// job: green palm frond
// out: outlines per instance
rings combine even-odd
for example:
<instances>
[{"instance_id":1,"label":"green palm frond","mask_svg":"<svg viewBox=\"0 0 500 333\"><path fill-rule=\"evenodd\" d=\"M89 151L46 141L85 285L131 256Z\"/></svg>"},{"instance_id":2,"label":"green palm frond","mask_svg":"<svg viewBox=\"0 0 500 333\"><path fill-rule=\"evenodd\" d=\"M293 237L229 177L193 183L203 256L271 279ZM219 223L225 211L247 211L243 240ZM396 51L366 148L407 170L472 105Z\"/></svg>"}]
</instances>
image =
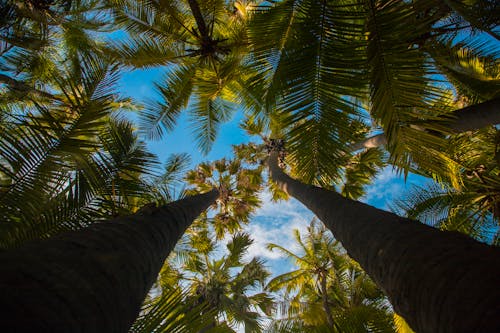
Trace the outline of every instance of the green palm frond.
<instances>
[{"instance_id":1,"label":"green palm frond","mask_svg":"<svg viewBox=\"0 0 500 333\"><path fill-rule=\"evenodd\" d=\"M255 14L251 37L256 53L258 68L264 69L271 74L262 84L267 85L267 95L274 100L266 103L270 105L276 105L286 133L285 137L289 161L294 165L293 173L306 182L314 182L324 185L329 185L339 176L338 169L342 162L344 140L355 140L349 127L352 116L357 115L357 111L351 97L361 96L365 88L362 77L364 56L361 46L365 43L361 37L363 26L362 20L363 14L354 3L338 6L319 1L285 1Z\"/></svg>"},{"instance_id":2,"label":"green palm frond","mask_svg":"<svg viewBox=\"0 0 500 333\"><path fill-rule=\"evenodd\" d=\"M214 98L204 95L206 96L200 96L193 101L192 109L190 111L193 132L201 152L206 154L210 151L211 147L217 136L221 123L225 122L230 119L234 111L234 109L232 105L220 98Z\"/></svg>"},{"instance_id":3,"label":"green palm frond","mask_svg":"<svg viewBox=\"0 0 500 333\"><path fill-rule=\"evenodd\" d=\"M357 199L365 194L364 187L370 183L384 165L383 154L379 149L375 148L373 149L369 149L361 153L354 156L346 167L344 174L344 182L341 189L341 194L352 199Z\"/></svg>"},{"instance_id":4,"label":"green palm frond","mask_svg":"<svg viewBox=\"0 0 500 333\"><path fill-rule=\"evenodd\" d=\"M187 292L175 288L173 289L164 291L161 295L153 299L148 303L144 305L142 312L132 326L129 332L134 333L157 333L166 332L187 333L199 331L212 323L213 317L215 310L211 310L206 302L195 306L186 302Z\"/></svg>"},{"instance_id":5,"label":"green palm frond","mask_svg":"<svg viewBox=\"0 0 500 333\"><path fill-rule=\"evenodd\" d=\"M146 68L166 65L178 59L177 53L174 51L165 38L155 36L153 37L145 35L141 35L134 37L133 41L128 41L122 44L117 44L113 45L113 49L109 52L114 55L121 62L129 66L132 66L136 68Z\"/></svg>"},{"instance_id":6,"label":"green palm frond","mask_svg":"<svg viewBox=\"0 0 500 333\"><path fill-rule=\"evenodd\" d=\"M236 233L231 239L226 246L228 250L229 254L226 259L227 264L236 266L240 264L244 254L247 252L248 248L253 242L249 235L245 233Z\"/></svg>"},{"instance_id":7,"label":"green palm frond","mask_svg":"<svg viewBox=\"0 0 500 333\"><path fill-rule=\"evenodd\" d=\"M429 25L434 22L434 17L424 17L418 21L418 16L412 7L401 1L390 1L383 3L376 1L367 1L368 25L368 58L370 69L371 103L371 114L383 127L389 142L389 147L395 147L399 129L401 125L426 115L418 115L423 110L427 110L437 96L441 96L440 91L434 85L430 75L431 66L425 54L413 44L429 31Z\"/></svg>"},{"instance_id":8,"label":"green palm frond","mask_svg":"<svg viewBox=\"0 0 500 333\"><path fill-rule=\"evenodd\" d=\"M490 43L480 43L476 42L470 43L454 43L451 38L448 40L436 41L427 46L426 49L432 56L437 65L456 89L459 97L466 97L468 103L473 104L494 98L500 94L500 68L498 62L495 58L495 54L498 54L498 48L493 48Z\"/></svg>"},{"instance_id":9,"label":"green palm frond","mask_svg":"<svg viewBox=\"0 0 500 333\"><path fill-rule=\"evenodd\" d=\"M463 1L461 0L445 0L444 3L448 6L456 13L465 19L473 28L478 29L487 33L495 39L500 40L500 33L498 30L498 12L500 11L500 7L496 1L488 0Z\"/></svg>"},{"instance_id":10,"label":"green palm frond","mask_svg":"<svg viewBox=\"0 0 500 333\"><path fill-rule=\"evenodd\" d=\"M490 242L492 238L492 230L495 229L495 223L492 212L484 208L485 203L480 194L474 191L458 191L451 189L444 189L436 185L430 185L425 187L417 187L411 190L403 199L396 201L394 208L411 218L417 219L426 223L444 230L452 230L462 232L482 241Z\"/></svg>"},{"instance_id":11,"label":"green palm frond","mask_svg":"<svg viewBox=\"0 0 500 333\"><path fill-rule=\"evenodd\" d=\"M164 168L165 172L160 176L161 181L167 183L173 183L180 182L183 176L191 161L191 157L186 153L181 153L179 154L173 154L169 156L165 163Z\"/></svg>"},{"instance_id":12,"label":"green palm frond","mask_svg":"<svg viewBox=\"0 0 500 333\"><path fill-rule=\"evenodd\" d=\"M299 333L304 332L305 328L303 322L299 319L293 319L286 318L282 319L272 320L265 328L262 332L269 333ZM313 327L310 332L315 332Z\"/></svg>"}]
</instances>

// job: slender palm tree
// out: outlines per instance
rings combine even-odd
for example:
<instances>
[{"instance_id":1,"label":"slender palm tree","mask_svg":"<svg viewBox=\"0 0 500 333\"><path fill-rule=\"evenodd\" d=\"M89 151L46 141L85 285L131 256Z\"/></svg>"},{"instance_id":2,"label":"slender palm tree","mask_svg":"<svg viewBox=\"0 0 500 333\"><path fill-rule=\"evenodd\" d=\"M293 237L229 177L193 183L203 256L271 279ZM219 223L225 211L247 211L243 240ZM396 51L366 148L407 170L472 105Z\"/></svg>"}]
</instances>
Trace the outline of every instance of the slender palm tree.
<instances>
[{"instance_id":1,"label":"slender palm tree","mask_svg":"<svg viewBox=\"0 0 500 333\"><path fill-rule=\"evenodd\" d=\"M457 233L440 231L422 224L344 197L335 192L299 182L286 175L278 165L278 152L274 151L270 154L269 162L270 176L285 191L296 198L317 215L343 245L350 257L356 260L388 297L396 312L400 313L408 322L412 328L419 332L449 332L494 331L498 329L500 323L496 314L499 307L500 292L497 287L499 280L500 249L483 244Z\"/></svg>"},{"instance_id":2,"label":"slender palm tree","mask_svg":"<svg viewBox=\"0 0 500 333\"><path fill-rule=\"evenodd\" d=\"M277 249L293 261L298 268L273 278L268 284L266 288L272 291L284 289L290 297L288 315L283 321L290 320L300 322L303 330L313 330L322 327L328 328L331 332L394 331L392 316L388 308L388 304L383 294L352 259L348 257L338 243L320 222L313 220L308 228L308 232L303 240L297 229L295 232L295 241L300 249L301 254L296 254L284 247L274 244L268 244L268 248L272 250ZM277 320L275 324L282 325L281 320Z\"/></svg>"},{"instance_id":3,"label":"slender palm tree","mask_svg":"<svg viewBox=\"0 0 500 333\"><path fill-rule=\"evenodd\" d=\"M0 143L1 186L0 196L3 218L2 247L15 247L1 252L2 271L0 304L11 309L0 316L1 325L7 330L22 332L39 331L62 332L78 331L95 332L126 331L134 320L165 259L185 230L198 215L214 202L219 192L215 190L158 207L146 206L132 215L123 216L141 201L137 198L149 188L139 176L155 166L153 157L137 139L129 122L112 118L116 99L112 90L116 76L107 62L94 58L86 58L79 67L72 67L69 76L56 76L59 89L64 95L64 103L54 102L51 108L40 105L34 108L24 108L18 114L9 112ZM60 231L82 229L66 233ZM109 222L110 215L117 216Z\"/></svg>"},{"instance_id":4,"label":"slender palm tree","mask_svg":"<svg viewBox=\"0 0 500 333\"><path fill-rule=\"evenodd\" d=\"M0 300L1 306L7 310L1 314L0 321L5 330L23 332L41 331L60 332L82 331L87 332L126 332L139 313L142 302L156 279L165 259L186 229L198 215L208 207L218 196L218 191L214 190L209 192L177 201L157 208L149 207L129 216L118 217L108 222L93 224L87 228L59 235L46 240L34 241L12 250L1 252L0 259L2 263L0 283L0 287L3 291ZM25 320L28 315L30 321Z\"/></svg>"}]
</instances>

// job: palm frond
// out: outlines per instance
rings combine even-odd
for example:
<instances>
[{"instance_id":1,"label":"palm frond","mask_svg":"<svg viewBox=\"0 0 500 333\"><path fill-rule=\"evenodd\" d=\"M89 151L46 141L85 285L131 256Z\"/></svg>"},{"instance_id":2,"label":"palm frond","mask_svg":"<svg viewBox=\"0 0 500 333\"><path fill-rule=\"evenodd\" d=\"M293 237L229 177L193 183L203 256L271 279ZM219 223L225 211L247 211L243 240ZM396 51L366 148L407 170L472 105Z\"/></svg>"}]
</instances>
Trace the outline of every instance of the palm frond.
<instances>
[{"instance_id":1,"label":"palm frond","mask_svg":"<svg viewBox=\"0 0 500 333\"><path fill-rule=\"evenodd\" d=\"M203 329L203 328L211 325L215 311L214 309L210 309L208 304L204 303L194 306L186 302L187 292L174 288L170 290L166 290L159 296L144 306L142 312L132 326L129 332L134 333L150 333L171 332L182 333L195 332Z\"/></svg>"},{"instance_id":2,"label":"palm frond","mask_svg":"<svg viewBox=\"0 0 500 333\"><path fill-rule=\"evenodd\" d=\"M165 78L165 84L155 84L163 100L162 102L151 102L141 114L141 131L147 138L154 139L159 139L164 135L165 131L171 131L173 128L180 113L188 104L193 88L193 81L192 77L195 72L195 66L180 66L168 72Z\"/></svg>"}]
</instances>

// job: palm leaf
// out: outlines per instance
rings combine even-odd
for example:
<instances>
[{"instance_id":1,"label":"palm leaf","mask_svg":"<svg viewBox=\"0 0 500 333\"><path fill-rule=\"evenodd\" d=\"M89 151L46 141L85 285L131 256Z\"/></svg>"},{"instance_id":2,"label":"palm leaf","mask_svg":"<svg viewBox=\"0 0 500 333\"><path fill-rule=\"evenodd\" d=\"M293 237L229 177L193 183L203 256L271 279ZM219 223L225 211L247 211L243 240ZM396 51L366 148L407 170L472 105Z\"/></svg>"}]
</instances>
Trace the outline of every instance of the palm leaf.
<instances>
[{"instance_id":1,"label":"palm leaf","mask_svg":"<svg viewBox=\"0 0 500 333\"><path fill-rule=\"evenodd\" d=\"M165 290L161 295L145 305L141 315L136 319L129 332L133 333L172 332L196 332L211 324L214 313L206 303L194 306L186 302L187 292L177 289Z\"/></svg>"}]
</instances>

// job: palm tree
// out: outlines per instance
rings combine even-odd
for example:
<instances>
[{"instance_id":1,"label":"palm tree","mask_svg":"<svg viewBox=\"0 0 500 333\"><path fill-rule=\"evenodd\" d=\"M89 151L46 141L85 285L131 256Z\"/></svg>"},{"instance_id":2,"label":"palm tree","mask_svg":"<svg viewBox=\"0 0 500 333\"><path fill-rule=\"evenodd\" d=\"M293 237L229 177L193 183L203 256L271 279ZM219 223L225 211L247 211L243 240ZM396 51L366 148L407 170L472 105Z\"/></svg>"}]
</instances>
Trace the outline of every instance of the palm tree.
<instances>
[{"instance_id":1,"label":"palm tree","mask_svg":"<svg viewBox=\"0 0 500 333\"><path fill-rule=\"evenodd\" d=\"M285 191L296 198L317 215L343 245L350 257L357 261L388 297L395 310L405 318L413 329L419 332L433 332L448 331L459 332L482 331L495 331L500 325L496 313L499 306L500 293L496 287L499 282L500 249L477 242L461 234L440 231L416 222L344 197L335 192L299 182L286 175L278 166L278 152L272 151L269 160L269 168L272 179Z\"/></svg>"},{"instance_id":2,"label":"palm tree","mask_svg":"<svg viewBox=\"0 0 500 333\"><path fill-rule=\"evenodd\" d=\"M191 304L199 304L208 303L210 309L216 309L210 325L200 332L210 331L215 328L226 328L229 332L233 332L237 325L243 325L246 332L261 332L261 313L269 314L272 307L272 298L265 292L257 292L258 287L263 286L269 274L261 260L257 258L245 259L248 248L253 242L248 234L241 232L232 235L226 246L226 251L223 255L215 257L216 253L220 250L212 235L206 220L198 220L188 232L187 245L183 255L185 259L181 262L180 272L181 284L185 281L191 287Z\"/></svg>"},{"instance_id":3,"label":"palm tree","mask_svg":"<svg viewBox=\"0 0 500 333\"><path fill-rule=\"evenodd\" d=\"M187 194L205 192L213 188L218 188L220 192L220 196L211 208L217 212L213 219L213 224L217 239L222 239L227 233L234 234L242 229L242 223L246 224L250 221L251 214L260 204L260 200L258 194L262 187L262 166L252 168L239 159L230 160L222 159L211 163L202 163L197 166L196 170L192 170L187 173L186 179L189 184L195 185L195 189L187 190Z\"/></svg>"},{"instance_id":4,"label":"palm tree","mask_svg":"<svg viewBox=\"0 0 500 333\"><path fill-rule=\"evenodd\" d=\"M42 331L61 332L77 331L96 332L126 331L138 315L143 301L154 282L166 257L192 221L218 197L218 191L214 190L207 193L187 198L156 208L148 207L132 215L116 218L108 222L94 224L84 229L59 235L46 240L35 241L13 250L2 252L0 258L2 263L0 285L3 291L0 300L1 306L7 310L1 314L0 322L6 330L22 332ZM31 317L29 321L24 320L27 316Z\"/></svg>"},{"instance_id":5,"label":"palm tree","mask_svg":"<svg viewBox=\"0 0 500 333\"><path fill-rule=\"evenodd\" d=\"M172 129L181 111L187 108L194 124L194 133L200 149L207 153L216 137L220 123L228 120L236 109L236 105L243 99L243 86L248 76L245 72L245 58L249 52L245 26L249 15L248 8L253 1L222 1L218 0L202 1L193 0L173 1L132 1L116 0L117 5L115 13L116 20L129 34L129 39L116 44L113 51L117 59L127 65L137 68L167 66L164 82L158 82L156 86L162 101L151 102L142 114L142 127L149 138L158 139L168 130Z\"/></svg>"},{"instance_id":6,"label":"palm tree","mask_svg":"<svg viewBox=\"0 0 500 333\"><path fill-rule=\"evenodd\" d=\"M321 177L330 181L337 177L337 171L344 162L342 158L351 150L345 143L362 141L367 132L359 134L357 121L365 122L367 110L374 125L382 128L387 140L392 163L406 170L410 169L414 161L425 162L425 156L431 154L435 156L445 142L442 137L456 130L470 130L498 122L498 99L453 113L456 108L450 106L451 98L435 74L448 74L445 64L457 63L451 56L449 40L459 31L465 29L463 20L448 24L446 20L455 14L452 8L434 1L344 1L340 3L315 0L281 1L266 7L259 7L250 25L249 35L258 68L266 71L259 83L266 87L265 103L275 106L287 144L288 159L298 178L308 183L316 183L322 186L329 185L315 179ZM463 41L453 49L471 50L471 54L495 54L491 43L479 43L477 39ZM497 83L490 81L489 92L498 91ZM474 80L470 72L461 74L463 79ZM482 114L494 117L481 123ZM416 154L422 146L426 147L425 154ZM432 167L437 157L424 167ZM475 112L483 108L485 113ZM497 96L491 93L489 99Z\"/></svg>"},{"instance_id":7,"label":"palm tree","mask_svg":"<svg viewBox=\"0 0 500 333\"><path fill-rule=\"evenodd\" d=\"M269 250L277 249L295 262L297 269L273 278L268 284L266 288L272 291L286 289L286 295L292 294L288 311L289 317L283 319L301 322L302 330L315 330L322 326L333 332L394 331L392 324L392 314L388 311L387 302L383 294L359 267L356 263L348 257L338 243L320 222L313 219L304 240L295 229L295 242L299 246L301 254L296 254L281 246L274 244L268 244ZM277 320L274 325L283 325L282 320Z\"/></svg>"},{"instance_id":8,"label":"palm tree","mask_svg":"<svg viewBox=\"0 0 500 333\"><path fill-rule=\"evenodd\" d=\"M158 207L148 205L132 215L122 216L134 210L142 194L151 187L140 177L155 166L155 159L137 139L129 122L112 117L117 102L112 88L117 74L108 63L94 58L86 58L79 67L72 67L69 73L56 76L59 90L64 97L64 103L52 102L51 108L40 105L30 108L19 108L22 112L6 114L0 145L1 187L0 196L3 218L2 247L15 247L1 252L2 271L0 304L11 309L0 316L0 323L7 330L23 332L38 331L63 332L80 330L91 332L126 331L139 313L141 304L154 281L166 257L185 230L198 215L214 202L219 192L215 190ZM60 231L82 229L66 233ZM109 222L110 215L117 216Z\"/></svg>"}]
</instances>

